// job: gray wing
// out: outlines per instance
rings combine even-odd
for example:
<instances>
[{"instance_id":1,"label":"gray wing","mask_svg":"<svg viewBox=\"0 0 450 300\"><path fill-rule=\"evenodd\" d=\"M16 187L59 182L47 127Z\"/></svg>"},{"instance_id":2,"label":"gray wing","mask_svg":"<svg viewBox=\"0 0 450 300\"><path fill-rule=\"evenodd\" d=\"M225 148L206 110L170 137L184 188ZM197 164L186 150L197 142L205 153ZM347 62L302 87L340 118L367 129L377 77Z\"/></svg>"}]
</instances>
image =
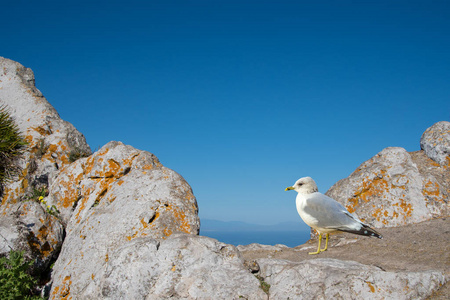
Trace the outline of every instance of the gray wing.
<instances>
[{"instance_id":1,"label":"gray wing","mask_svg":"<svg viewBox=\"0 0 450 300\"><path fill-rule=\"evenodd\" d=\"M343 230L358 230L361 228L362 222L349 213L342 205L333 199L321 193L317 192L310 196L307 200L306 205L304 208L304 212L314 217L317 221L317 226L321 228L325 228Z\"/></svg>"}]
</instances>

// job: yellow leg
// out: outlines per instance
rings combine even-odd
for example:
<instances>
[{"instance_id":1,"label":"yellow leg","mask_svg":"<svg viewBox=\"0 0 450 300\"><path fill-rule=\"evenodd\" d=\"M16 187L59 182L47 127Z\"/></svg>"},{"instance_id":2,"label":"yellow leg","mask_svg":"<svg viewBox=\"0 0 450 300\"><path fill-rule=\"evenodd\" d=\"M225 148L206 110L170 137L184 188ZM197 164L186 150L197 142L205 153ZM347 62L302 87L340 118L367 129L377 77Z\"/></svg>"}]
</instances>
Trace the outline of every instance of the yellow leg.
<instances>
[{"instance_id":1,"label":"yellow leg","mask_svg":"<svg viewBox=\"0 0 450 300\"><path fill-rule=\"evenodd\" d=\"M322 234L320 232L319 235L318 248L317 252L309 252L309 255L319 254L321 251L320 247L321 247Z\"/></svg>"},{"instance_id":2,"label":"yellow leg","mask_svg":"<svg viewBox=\"0 0 450 300\"><path fill-rule=\"evenodd\" d=\"M313 255L318 254L322 252L327 250L329 238L329 233L326 234L326 243L324 249L320 249L321 245L322 235L320 232L319 235L318 250L315 252L311 252L308 254Z\"/></svg>"},{"instance_id":3,"label":"yellow leg","mask_svg":"<svg viewBox=\"0 0 450 300\"><path fill-rule=\"evenodd\" d=\"M326 236L326 243L325 248L320 250L320 252L326 251L328 246L329 237L329 233L327 233Z\"/></svg>"}]
</instances>

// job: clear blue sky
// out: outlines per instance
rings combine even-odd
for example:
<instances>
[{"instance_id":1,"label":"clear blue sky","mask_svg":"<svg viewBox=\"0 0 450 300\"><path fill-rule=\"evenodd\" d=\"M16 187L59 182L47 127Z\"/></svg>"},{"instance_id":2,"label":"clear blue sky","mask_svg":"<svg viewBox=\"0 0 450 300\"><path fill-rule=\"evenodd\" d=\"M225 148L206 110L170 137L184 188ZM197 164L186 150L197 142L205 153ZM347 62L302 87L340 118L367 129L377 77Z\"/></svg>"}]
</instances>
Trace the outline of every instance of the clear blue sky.
<instances>
[{"instance_id":1,"label":"clear blue sky","mask_svg":"<svg viewBox=\"0 0 450 300\"><path fill-rule=\"evenodd\" d=\"M295 192L284 192L284 188L304 176L314 177L322 193L340 179L345 178L362 163L386 147L399 146L413 152L420 149L419 140L425 129L438 121L450 120L450 1L121 1L15 1L2 1L0 55L18 61L35 72L37 86L65 120L71 122L83 133L94 150L114 139L156 154L164 165L180 173L191 185L197 198L202 218L269 224L285 221L301 221L295 209Z\"/></svg>"}]
</instances>

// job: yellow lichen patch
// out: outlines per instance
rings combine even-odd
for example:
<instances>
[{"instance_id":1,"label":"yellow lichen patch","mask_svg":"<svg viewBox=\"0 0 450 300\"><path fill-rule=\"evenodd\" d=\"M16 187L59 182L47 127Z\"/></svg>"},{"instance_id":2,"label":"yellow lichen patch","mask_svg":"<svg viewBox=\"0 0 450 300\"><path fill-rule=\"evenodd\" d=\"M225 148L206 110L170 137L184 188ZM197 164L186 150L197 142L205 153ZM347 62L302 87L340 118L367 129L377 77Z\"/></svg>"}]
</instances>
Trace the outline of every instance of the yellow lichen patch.
<instances>
[{"instance_id":1,"label":"yellow lichen patch","mask_svg":"<svg viewBox=\"0 0 450 300\"><path fill-rule=\"evenodd\" d=\"M26 189L28 186L28 180L25 178L24 178L21 183L21 185L22 189Z\"/></svg>"},{"instance_id":2,"label":"yellow lichen patch","mask_svg":"<svg viewBox=\"0 0 450 300\"><path fill-rule=\"evenodd\" d=\"M188 190L186 193L185 199L189 201L193 200L194 198L195 200L195 197L192 192L191 190Z\"/></svg>"},{"instance_id":3,"label":"yellow lichen patch","mask_svg":"<svg viewBox=\"0 0 450 300\"><path fill-rule=\"evenodd\" d=\"M413 209L411 203L405 203L407 202L403 199L400 199L400 203L399 205L401 209L402 209L405 214L406 217L411 217Z\"/></svg>"},{"instance_id":4,"label":"yellow lichen patch","mask_svg":"<svg viewBox=\"0 0 450 300\"><path fill-rule=\"evenodd\" d=\"M75 216L76 222L77 224L81 222L81 218L80 215L82 211L86 208L86 206L88 199L87 197L80 199L77 209L78 211Z\"/></svg>"},{"instance_id":5,"label":"yellow lichen patch","mask_svg":"<svg viewBox=\"0 0 450 300\"><path fill-rule=\"evenodd\" d=\"M384 218L382 217L387 217L389 213L388 212L387 210L383 210L383 208L376 208L372 214L373 218L374 216L378 222L382 222L383 224L387 225L388 221Z\"/></svg>"},{"instance_id":6,"label":"yellow lichen patch","mask_svg":"<svg viewBox=\"0 0 450 300\"><path fill-rule=\"evenodd\" d=\"M424 188L422 190L422 194L427 198L432 198L435 200L444 202L443 195L441 194L439 186L437 182L434 182L430 180L429 180L424 184Z\"/></svg>"},{"instance_id":7,"label":"yellow lichen patch","mask_svg":"<svg viewBox=\"0 0 450 300\"><path fill-rule=\"evenodd\" d=\"M60 192L56 192L55 194L57 201L57 205L61 207L66 208L73 207L74 203L78 200L78 196L77 184L82 178L83 174L80 174L76 176L68 176L68 178L61 179L58 183L60 186Z\"/></svg>"},{"instance_id":8,"label":"yellow lichen patch","mask_svg":"<svg viewBox=\"0 0 450 300\"><path fill-rule=\"evenodd\" d=\"M389 185L387 181L382 176L387 172L384 170L379 170L381 172L373 174L375 178L371 180L367 177L362 181L362 184L352 198L347 199L347 203L346 208L351 213L355 212L360 203L369 202L376 197L381 197L388 191Z\"/></svg>"},{"instance_id":9,"label":"yellow lichen patch","mask_svg":"<svg viewBox=\"0 0 450 300\"><path fill-rule=\"evenodd\" d=\"M163 231L163 232L166 237L170 237L168 236L172 235L173 231L169 229L166 227Z\"/></svg>"},{"instance_id":10,"label":"yellow lichen patch","mask_svg":"<svg viewBox=\"0 0 450 300\"><path fill-rule=\"evenodd\" d=\"M29 135L26 135L24 138L29 145L30 146L34 146L33 140L33 136Z\"/></svg>"},{"instance_id":11,"label":"yellow lichen patch","mask_svg":"<svg viewBox=\"0 0 450 300\"><path fill-rule=\"evenodd\" d=\"M83 169L85 174L89 174L92 170L95 165L96 161L96 157L92 155L91 157L90 155L86 161L87 162L83 165Z\"/></svg>"},{"instance_id":12,"label":"yellow lichen patch","mask_svg":"<svg viewBox=\"0 0 450 300\"><path fill-rule=\"evenodd\" d=\"M149 164L145 165L144 165L142 169L147 170L152 170L153 168L153 166Z\"/></svg>"},{"instance_id":13,"label":"yellow lichen patch","mask_svg":"<svg viewBox=\"0 0 450 300\"><path fill-rule=\"evenodd\" d=\"M348 199L349 204L346 205L347 210L351 213L355 212L356 208L359 204L358 198L352 198Z\"/></svg>"},{"instance_id":14,"label":"yellow lichen patch","mask_svg":"<svg viewBox=\"0 0 450 300\"><path fill-rule=\"evenodd\" d=\"M143 229L147 228L149 225L147 222L146 223L143 217L140 221L143 227Z\"/></svg>"},{"instance_id":15,"label":"yellow lichen patch","mask_svg":"<svg viewBox=\"0 0 450 300\"><path fill-rule=\"evenodd\" d=\"M389 185L387 181L383 178L375 178L374 180L368 181L363 181L363 185L360 194L359 192L356 196L363 200L365 202L369 202L373 196L382 196L387 190Z\"/></svg>"},{"instance_id":16,"label":"yellow lichen patch","mask_svg":"<svg viewBox=\"0 0 450 300\"><path fill-rule=\"evenodd\" d=\"M54 144L52 144L48 146L47 153L52 153L57 152L58 148L58 146Z\"/></svg>"},{"instance_id":17,"label":"yellow lichen patch","mask_svg":"<svg viewBox=\"0 0 450 300\"><path fill-rule=\"evenodd\" d=\"M30 127L30 129L35 131L44 136L47 135L51 134L50 133L49 131L45 129L40 126L38 127Z\"/></svg>"},{"instance_id":18,"label":"yellow lichen patch","mask_svg":"<svg viewBox=\"0 0 450 300\"><path fill-rule=\"evenodd\" d=\"M187 218L184 212L180 208L172 206L173 205L168 205L166 209L171 212L174 218L177 222L177 227L182 231L186 233L190 233L191 229L191 227Z\"/></svg>"},{"instance_id":19,"label":"yellow lichen patch","mask_svg":"<svg viewBox=\"0 0 450 300\"><path fill-rule=\"evenodd\" d=\"M149 224L142 218L140 221L142 227L136 230L134 226L133 229L133 231L136 231L130 236L125 237L129 240L129 241L137 237L146 236L145 229L149 227Z\"/></svg>"},{"instance_id":20,"label":"yellow lichen patch","mask_svg":"<svg viewBox=\"0 0 450 300\"><path fill-rule=\"evenodd\" d=\"M121 168L119 163L112 159L109 159L107 162L107 167L106 165L103 169L104 175L102 176L107 177L112 177L116 176L119 172Z\"/></svg>"},{"instance_id":21,"label":"yellow lichen patch","mask_svg":"<svg viewBox=\"0 0 450 300\"><path fill-rule=\"evenodd\" d=\"M365 281L368 285L370 289L371 292L374 293L375 293L375 287L370 283L372 282L366 281Z\"/></svg>"},{"instance_id":22,"label":"yellow lichen patch","mask_svg":"<svg viewBox=\"0 0 450 300\"><path fill-rule=\"evenodd\" d=\"M53 299L70 299L73 297L70 297L70 287L72 283L71 278L71 276L66 276L63 280L61 285L59 286L57 286L53 289L52 296Z\"/></svg>"}]
</instances>

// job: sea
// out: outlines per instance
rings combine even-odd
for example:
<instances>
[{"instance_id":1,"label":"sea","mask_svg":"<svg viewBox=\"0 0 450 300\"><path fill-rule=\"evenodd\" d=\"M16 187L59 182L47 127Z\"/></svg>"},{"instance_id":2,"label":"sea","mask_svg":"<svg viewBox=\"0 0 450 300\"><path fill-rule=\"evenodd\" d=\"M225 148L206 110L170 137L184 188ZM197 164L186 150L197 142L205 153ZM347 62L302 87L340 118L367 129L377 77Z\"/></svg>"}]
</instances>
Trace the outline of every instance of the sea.
<instances>
[{"instance_id":1,"label":"sea","mask_svg":"<svg viewBox=\"0 0 450 300\"><path fill-rule=\"evenodd\" d=\"M201 231L199 235L211 237L224 243L231 244L236 246L241 245L247 245L253 243L268 245L282 244L291 247L295 247L308 241L310 237L310 231L294 231L289 231Z\"/></svg>"}]
</instances>

